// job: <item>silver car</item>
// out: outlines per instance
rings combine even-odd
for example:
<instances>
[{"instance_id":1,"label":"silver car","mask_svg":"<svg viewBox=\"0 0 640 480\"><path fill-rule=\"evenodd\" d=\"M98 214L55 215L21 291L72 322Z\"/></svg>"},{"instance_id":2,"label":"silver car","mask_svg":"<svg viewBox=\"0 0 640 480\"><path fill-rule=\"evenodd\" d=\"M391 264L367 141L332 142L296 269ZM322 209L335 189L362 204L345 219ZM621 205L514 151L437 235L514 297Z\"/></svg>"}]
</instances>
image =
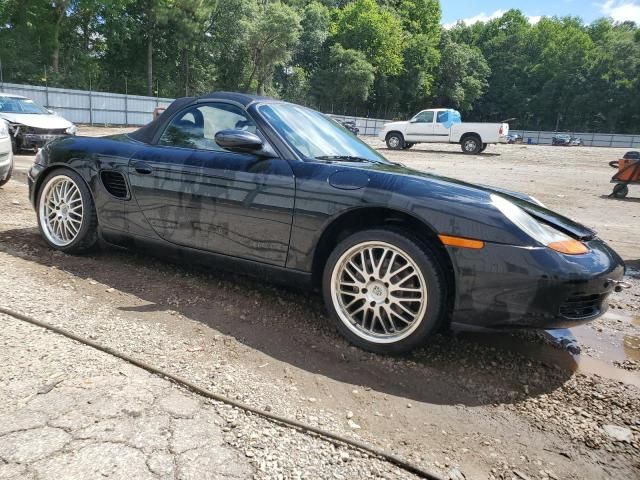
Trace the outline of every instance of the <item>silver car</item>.
<instances>
[{"instance_id":1,"label":"silver car","mask_svg":"<svg viewBox=\"0 0 640 480\"><path fill-rule=\"evenodd\" d=\"M8 182L11 177L13 168L13 159L12 144L9 132L9 128L7 122L1 119L0 120L0 186L2 186Z\"/></svg>"}]
</instances>

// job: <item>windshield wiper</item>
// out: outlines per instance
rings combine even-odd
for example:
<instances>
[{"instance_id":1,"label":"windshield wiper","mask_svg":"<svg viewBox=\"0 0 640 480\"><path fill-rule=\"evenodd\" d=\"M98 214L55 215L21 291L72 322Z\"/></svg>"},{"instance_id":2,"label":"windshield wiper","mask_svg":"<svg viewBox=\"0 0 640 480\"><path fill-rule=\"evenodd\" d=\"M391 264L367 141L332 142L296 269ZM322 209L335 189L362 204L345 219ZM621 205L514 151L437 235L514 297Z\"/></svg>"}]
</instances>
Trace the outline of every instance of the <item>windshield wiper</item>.
<instances>
[{"instance_id":1,"label":"windshield wiper","mask_svg":"<svg viewBox=\"0 0 640 480\"><path fill-rule=\"evenodd\" d=\"M322 156L318 156L314 159L331 161L335 160L353 162L362 162L371 163L372 161L368 159L361 157L354 156L348 155L326 155Z\"/></svg>"}]
</instances>

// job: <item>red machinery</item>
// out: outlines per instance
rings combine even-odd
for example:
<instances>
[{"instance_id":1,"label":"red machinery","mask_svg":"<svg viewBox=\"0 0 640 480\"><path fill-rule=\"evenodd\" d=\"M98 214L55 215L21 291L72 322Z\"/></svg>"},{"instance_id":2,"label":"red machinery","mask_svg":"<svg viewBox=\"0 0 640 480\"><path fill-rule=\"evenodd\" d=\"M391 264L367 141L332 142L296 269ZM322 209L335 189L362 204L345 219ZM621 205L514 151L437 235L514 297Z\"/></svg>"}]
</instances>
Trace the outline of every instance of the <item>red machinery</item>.
<instances>
[{"instance_id":1,"label":"red machinery","mask_svg":"<svg viewBox=\"0 0 640 480\"><path fill-rule=\"evenodd\" d=\"M625 154L623 158L617 161L610 162L610 165L615 168L618 168L618 172L611 178L611 183L616 183L610 196L617 198L623 198L627 196L629 191L628 184L640 184L640 152L636 151L630 151Z\"/></svg>"}]
</instances>

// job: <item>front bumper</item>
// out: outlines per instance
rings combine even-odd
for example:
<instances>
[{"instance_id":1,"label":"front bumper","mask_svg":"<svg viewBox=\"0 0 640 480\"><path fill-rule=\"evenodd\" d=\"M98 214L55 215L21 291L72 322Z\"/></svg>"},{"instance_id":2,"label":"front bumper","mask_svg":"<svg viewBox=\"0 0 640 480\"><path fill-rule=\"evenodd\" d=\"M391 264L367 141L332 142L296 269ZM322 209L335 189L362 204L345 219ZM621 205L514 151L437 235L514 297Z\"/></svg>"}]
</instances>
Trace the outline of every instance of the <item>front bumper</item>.
<instances>
[{"instance_id":1,"label":"front bumper","mask_svg":"<svg viewBox=\"0 0 640 480\"><path fill-rule=\"evenodd\" d=\"M33 163L30 168L27 177L29 193L29 198L31 203L34 208L36 208L36 200L35 196L36 192L36 188L35 188L38 178L45 168L44 166L38 163Z\"/></svg>"},{"instance_id":2,"label":"front bumper","mask_svg":"<svg viewBox=\"0 0 640 480\"><path fill-rule=\"evenodd\" d=\"M456 293L453 321L480 326L499 327L567 328L596 319L606 311L608 306L607 298L624 274L624 264L621 258L600 239L587 242L590 252L583 255L564 255L543 247L530 248L486 243L482 250L448 248L456 276Z\"/></svg>"}]
</instances>

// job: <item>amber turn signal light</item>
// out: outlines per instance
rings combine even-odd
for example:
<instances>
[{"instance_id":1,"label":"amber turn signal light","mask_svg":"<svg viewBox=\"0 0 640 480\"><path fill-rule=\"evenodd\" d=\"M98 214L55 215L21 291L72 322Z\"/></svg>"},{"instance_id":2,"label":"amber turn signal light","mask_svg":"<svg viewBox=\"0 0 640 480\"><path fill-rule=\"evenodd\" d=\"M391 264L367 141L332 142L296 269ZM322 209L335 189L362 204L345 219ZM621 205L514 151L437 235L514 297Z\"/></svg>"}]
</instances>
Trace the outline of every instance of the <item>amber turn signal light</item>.
<instances>
[{"instance_id":1,"label":"amber turn signal light","mask_svg":"<svg viewBox=\"0 0 640 480\"><path fill-rule=\"evenodd\" d=\"M573 239L568 239L568 240L553 242L547 245L551 249L560 253L571 255L577 255L584 254L588 252L588 248L582 243L577 240Z\"/></svg>"},{"instance_id":2,"label":"amber turn signal light","mask_svg":"<svg viewBox=\"0 0 640 480\"><path fill-rule=\"evenodd\" d=\"M484 246L484 242L479 240L468 239L466 238L453 236L443 235L439 235L439 238L442 242L445 245L464 248L475 249L482 249Z\"/></svg>"}]
</instances>

